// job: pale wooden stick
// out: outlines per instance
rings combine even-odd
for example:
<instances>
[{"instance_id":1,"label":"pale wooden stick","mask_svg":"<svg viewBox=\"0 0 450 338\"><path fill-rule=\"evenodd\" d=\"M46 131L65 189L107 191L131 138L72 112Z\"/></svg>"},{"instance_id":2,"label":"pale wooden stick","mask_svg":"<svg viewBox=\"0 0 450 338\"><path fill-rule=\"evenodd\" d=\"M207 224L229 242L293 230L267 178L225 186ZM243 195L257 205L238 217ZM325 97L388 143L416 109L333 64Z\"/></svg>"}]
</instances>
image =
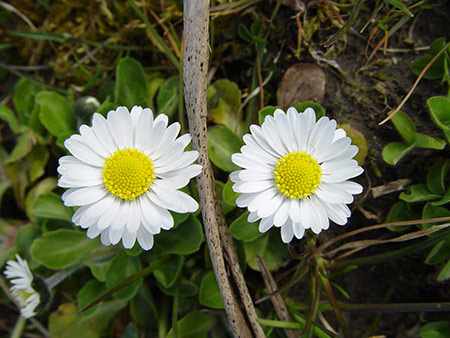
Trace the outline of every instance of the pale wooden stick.
<instances>
[{"instance_id":1,"label":"pale wooden stick","mask_svg":"<svg viewBox=\"0 0 450 338\"><path fill-rule=\"evenodd\" d=\"M225 309L233 336L247 338L253 337L252 333L236 298L227 275L222 245L219 232L219 224L224 223L223 216L218 211L219 207L216 198L213 171L208 158L207 139L207 73L209 57L209 0L184 0L184 29L183 33L184 45L183 69L184 77L184 92L190 132L192 136L193 148L200 152L199 162L202 166L202 171L197 180L205 232L211 260L220 291L223 299Z\"/></svg>"}]
</instances>

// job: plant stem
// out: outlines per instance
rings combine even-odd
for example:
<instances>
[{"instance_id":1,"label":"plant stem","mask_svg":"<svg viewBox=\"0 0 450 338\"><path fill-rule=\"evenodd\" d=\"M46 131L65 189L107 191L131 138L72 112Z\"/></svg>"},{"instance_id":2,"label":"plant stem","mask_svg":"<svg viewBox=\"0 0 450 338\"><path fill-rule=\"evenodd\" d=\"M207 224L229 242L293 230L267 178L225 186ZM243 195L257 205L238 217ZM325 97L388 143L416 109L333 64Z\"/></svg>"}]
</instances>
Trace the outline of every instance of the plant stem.
<instances>
[{"instance_id":1,"label":"plant stem","mask_svg":"<svg viewBox=\"0 0 450 338\"><path fill-rule=\"evenodd\" d=\"M163 297L162 300L160 315L158 321L158 337L161 338L166 338L167 332L167 326L168 310L168 306L167 301L165 297Z\"/></svg>"},{"instance_id":2,"label":"plant stem","mask_svg":"<svg viewBox=\"0 0 450 338\"><path fill-rule=\"evenodd\" d=\"M431 67L437 60L441 55L443 53L447 50L450 45L450 43L447 43L428 63L423 69L419 75L411 88L407 94L401 102L397 107L396 109L392 110L384 120L379 123L379 125L381 125L392 119L397 112L400 111L403 106L407 101L414 91L417 86L421 80L426 74L427 72Z\"/></svg>"},{"instance_id":3,"label":"plant stem","mask_svg":"<svg viewBox=\"0 0 450 338\"><path fill-rule=\"evenodd\" d=\"M426 303L402 303L380 304L350 304L338 302L338 305L346 312L371 312L394 313L398 313L431 312L450 312L450 302Z\"/></svg>"},{"instance_id":4,"label":"plant stem","mask_svg":"<svg viewBox=\"0 0 450 338\"><path fill-rule=\"evenodd\" d=\"M388 260L400 258L412 253L417 253L430 247L438 242L450 234L450 229L447 229L439 232L440 236L435 236L430 238L394 251L390 251L385 253L370 256L366 257L357 258L346 260L333 262L330 268L334 269L341 268L352 265L359 266L363 265L378 264Z\"/></svg>"},{"instance_id":5,"label":"plant stem","mask_svg":"<svg viewBox=\"0 0 450 338\"><path fill-rule=\"evenodd\" d=\"M441 217L425 219L421 219L404 221L389 222L375 225L369 226L351 231L335 237L321 245L317 250L320 254L325 249L341 240L351 237L364 232L371 231L382 228L393 227L399 227L404 226L424 224L431 223L439 223L446 222L450 221L450 217Z\"/></svg>"},{"instance_id":6,"label":"plant stem","mask_svg":"<svg viewBox=\"0 0 450 338\"><path fill-rule=\"evenodd\" d=\"M26 320L27 319L22 316L19 316L12 333L11 336L11 338L20 338L25 327Z\"/></svg>"},{"instance_id":7,"label":"plant stem","mask_svg":"<svg viewBox=\"0 0 450 338\"><path fill-rule=\"evenodd\" d=\"M177 338L179 337L178 331L178 327L177 323L178 319L178 303L179 301L178 288L173 299L172 312L172 328L174 333L174 337Z\"/></svg>"},{"instance_id":8,"label":"plant stem","mask_svg":"<svg viewBox=\"0 0 450 338\"><path fill-rule=\"evenodd\" d=\"M258 318L258 322L262 325L264 326L283 329L298 330L303 330L305 326L305 320L299 316L296 315L297 322L283 321L282 321L267 319ZM316 326L314 328L314 334L319 338L331 338L331 336L326 333L321 329Z\"/></svg>"}]
</instances>

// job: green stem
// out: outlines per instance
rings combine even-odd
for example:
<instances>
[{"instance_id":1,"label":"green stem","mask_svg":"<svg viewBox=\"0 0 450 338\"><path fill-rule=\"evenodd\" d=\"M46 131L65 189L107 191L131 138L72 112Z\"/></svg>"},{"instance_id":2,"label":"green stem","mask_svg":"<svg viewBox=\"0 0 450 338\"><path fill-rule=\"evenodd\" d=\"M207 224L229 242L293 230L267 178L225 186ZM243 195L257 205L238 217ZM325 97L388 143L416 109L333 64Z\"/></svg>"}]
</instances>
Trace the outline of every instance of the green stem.
<instances>
[{"instance_id":1,"label":"green stem","mask_svg":"<svg viewBox=\"0 0 450 338\"><path fill-rule=\"evenodd\" d=\"M303 324L296 322L281 321L275 320L258 318L258 321L261 325L269 327L285 329L300 330L304 329L304 324Z\"/></svg>"},{"instance_id":2,"label":"green stem","mask_svg":"<svg viewBox=\"0 0 450 338\"><path fill-rule=\"evenodd\" d=\"M178 331L178 327L177 323L178 319L178 305L179 301L178 288L177 290L174 297L172 309L172 326L175 338L179 337Z\"/></svg>"},{"instance_id":3,"label":"green stem","mask_svg":"<svg viewBox=\"0 0 450 338\"><path fill-rule=\"evenodd\" d=\"M158 337L161 338L166 338L167 332L167 328L168 308L168 304L166 299L165 296L162 300L160 316L159 315L158 326Z\"/></svg>"},{"instance_id":4,"label":"green stem","mask_svg":"<svg viewBox=\"0 0 450 338\"><path fill-rule=\"evenodd\" d=\"M133 282L140 278L142 278L153 272L154 268L155 268L154 265L151 265L146 268L130 276L116 286L109 289L104 292L93 301L81 309L80 312L83 312L105 299L109 296L118 291L128 286Z\"/></svg>"},{"instance_id":5,"label":"green stem","mask_svg":"<svg viewBox=\"0 0 450 338\"><path fill-rule=\"evenodd\" d=\"M26 320L27 319L22 316L20 316L17 321L13 330L12 335L11 333L11 338L20 338L25 327Z\"/></svg>"},{"instance_id":6,"label":"green stem","mask_svg":"<svg viewBox=\"0 0 450 338\"><path fill-rule=\"evenodd\" d=\"M318 268L316 265L316 270L314 274L311 274L311 284L312 298L310 307L310 311L307 318L305 325L305 338L311 338L313 333L313 327L314 329L313 323L316 319L319 309L321 289L321 285L319 281L319 275Z\"/></svg>"},{"instance_id":7,"label":"green stem","mask_svg":"<svg viewBox=\"0 0 450 338\"><path fill-rule=\"evenodd\" d=\"M303 330L305 327L305 321L302 317L295 315L297 322L282 321L276 320L258 318L258 321L261 325L269 327L276 328L294 330ZM330 338L332 337L316 326L314 328L314 334L319 338Z\"/></svg>"}]
</instances>

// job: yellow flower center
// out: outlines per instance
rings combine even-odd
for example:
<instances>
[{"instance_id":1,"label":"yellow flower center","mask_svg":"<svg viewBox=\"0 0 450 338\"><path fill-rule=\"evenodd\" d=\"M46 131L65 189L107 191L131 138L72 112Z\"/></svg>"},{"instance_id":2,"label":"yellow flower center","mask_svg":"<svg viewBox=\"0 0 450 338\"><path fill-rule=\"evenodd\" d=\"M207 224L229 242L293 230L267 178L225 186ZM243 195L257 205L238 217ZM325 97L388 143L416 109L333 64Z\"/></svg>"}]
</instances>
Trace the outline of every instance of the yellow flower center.
<instances>
[{"instance_id":1,"label":"yellow flower center","mask_svg":"<svg viewBox=\"0 0 450 338\"><path fill-rule=\"evenodd\" d=\"M292 199L302 199L313 194L320 184L320 180L322 173L321 168L317 161L311 156L304 152L291 152L279 159L275 165L274 174L275 183L279 191L286 197Z\"/></svg>"},{"instance_id":2,"label":"yellow flower center","mask_svg":"<svg viewBox=\"0 0 450 338\"><path fill-rule=\"evenodd\" d=\"M109 192L115 196L123 200L133 200L147 191L155 179L154 165L151 159L144 153L134 148L129 148L118 150L106 159L103 171L103 179L104 185Z\"/></svg>"}]
</instances>

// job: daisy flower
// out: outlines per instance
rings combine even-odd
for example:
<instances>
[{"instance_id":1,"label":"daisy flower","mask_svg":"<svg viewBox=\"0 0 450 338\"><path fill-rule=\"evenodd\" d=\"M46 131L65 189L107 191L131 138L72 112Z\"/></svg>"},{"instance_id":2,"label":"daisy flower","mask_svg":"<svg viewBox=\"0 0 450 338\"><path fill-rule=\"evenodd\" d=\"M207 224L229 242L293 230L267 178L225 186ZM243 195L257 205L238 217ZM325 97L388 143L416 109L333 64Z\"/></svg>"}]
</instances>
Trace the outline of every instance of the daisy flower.
<instances>
[{"instance_id":1,"label":"daisy flower","mask_svg":"<svg viewBox=\"0 0 450 338\"><path fill-rule=\"evenodd\" d=\"M18 254L16 257L16 261L12 260L8 260L4 274L10 281L12 283L11 292L21 311L21 315L25 318L31 318L36 314L35 311L40 302L40 296L38 292L34 290L32 286L33 280L33 276L26 261L22 259Z\"/></svg>"},{"instance_id":2,"label":"daisy flower","mask_svg":"<svg viewBox=\"0 0 450 338\"><path fill-rule=\"evenodd\" d=\"M301 239L304 235L306 229L310 229L316 234L329 228L330 221L344 226L351 213L347 205L353 202L353 195L363 192L361 185L348 180L361 174L363 170L353 158L359 150L353 145L343 129L336 129L336 121L323 116L316 122L315 111L311 107L299 114L295 108L289 108L286 113L278 108L272 116L267 116L261 126L250 125L250 133L243 136L245 144L241 149L241 153L233 154L232 161L244 170L232 172L230 178L234 183L233 190L240 194L236 202L238 206L249 210L248 222L259 221L259 232L266 232L273 226L280 227L283 242L288 243L295 237Z\"/></svg>"},{"instance_id":3,"label":"daisy flower","mask_svg":"<svg viewBox=\"0 0 450 338\"><path fill-rule=\"evenodd\" d=\"M93 115L92 126L80 125L79 134L73 135L63 143L72 155L60 157L58 171L61 176L57 182L60 187L69 188L62 196L65 206L79 206L71 221L85 229L89 238L101 237L101 242L105 245L116 244L121 240L125 248L132 248L137 241L144 250L150 250L153 245L153 236L162 230L173 228L174 221L170 211L181 213L190 213L198 210L198 203L191 197L178 189L186 186L192 178L200 174L201 166L194 163L198 156L198 151L185 151L186 146L191 142L191 136L187 134L177 137L180 131L180 123L168 124L168 117L163 114L154 117L151 109L134 106L130 113L126 107L120 107L108 113L106 118L97 113Z\"/></svg>"}]
</instances>

